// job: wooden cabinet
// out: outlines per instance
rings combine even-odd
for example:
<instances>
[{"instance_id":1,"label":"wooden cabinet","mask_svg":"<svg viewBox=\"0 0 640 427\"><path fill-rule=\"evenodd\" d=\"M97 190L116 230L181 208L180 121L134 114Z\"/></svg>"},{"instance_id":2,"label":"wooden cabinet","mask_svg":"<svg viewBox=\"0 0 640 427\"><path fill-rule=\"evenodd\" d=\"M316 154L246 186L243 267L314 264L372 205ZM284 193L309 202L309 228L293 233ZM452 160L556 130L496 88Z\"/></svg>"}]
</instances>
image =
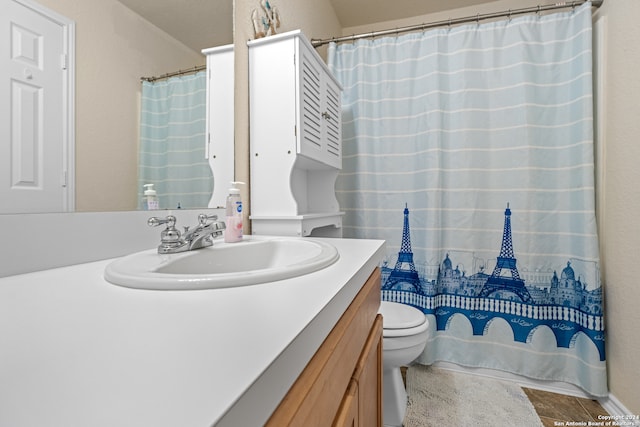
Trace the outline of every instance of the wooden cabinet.
<instances>
[{"instance_id":1,"label":"wooden cabinet","mask_svg":"<svg viewBox=\"0 0 640 427\"><path fill-rule=\"evenodd\" d=\"M252 233L257 234L269 234L309 236L314 229L332 226L336 232L321 234L327 237L341 237L342 217L335 194L335 184L342 162L341 86L329 71L319 55L300 31L293 31L248 42L249 50L250 165Z\"/></svg>"},{"instance_id":2,"label":"wooden cabinet","mask_svg":"<svg viewBox=\"0 0 640 427\"><path fill-rule=\"evenodd\" d=\"M359 406L358 383L355 379L352 379L349 384L347 391L342 401L338 412L334 420L333 427L360 427L359 416Z\"/></svg>"},{"instance_id":3,"label":"wooden cabinet","mask_svg":"<svg viewBox=\"0 0 640 427\"><path fill-rule=\"evenodd\" d=\"M273 427L292 426L317 427L336 426L356 426L369 427L382 425L382 317L377 314L380 302L380 270L376 269L311 360L266 424Z\"/></svg>"},{"instance_id":4,"label":"wooden cabinet","mask_svg":"<svg viewBox=\"0 0 640 427\"><path fill-rule=\"evenodd\" d=\"M358 402L359 426L378 426L382 424L382 409L383 405L382 400L382 336L383 330L382 315L377 315L369 336L354 373L353 378L357 383L358 387Z\"/></svg>"}]
</instances>

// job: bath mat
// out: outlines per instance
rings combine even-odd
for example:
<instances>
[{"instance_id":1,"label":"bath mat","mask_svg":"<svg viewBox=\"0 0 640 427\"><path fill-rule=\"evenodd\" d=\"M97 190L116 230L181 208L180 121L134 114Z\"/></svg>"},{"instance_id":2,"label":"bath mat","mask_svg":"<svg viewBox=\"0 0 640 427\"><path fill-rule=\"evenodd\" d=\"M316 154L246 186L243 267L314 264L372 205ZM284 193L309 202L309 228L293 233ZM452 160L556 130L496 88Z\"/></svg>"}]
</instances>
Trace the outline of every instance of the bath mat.
<instances>
[{"instance_id":1,"label":"bath mat","mask_svg":"<svg viewBox=\"0 0 640 427\"><path fill-rule=\"evenodd\" d=\"M404 423L404 427L441 427L445 426L468 427L513 427L517 426L530 427L543 426L533 406L522 389L516 384L479 376L419 365L415 365L408 368L406 379L409 401Z\"/></svg>"}]
</instances>

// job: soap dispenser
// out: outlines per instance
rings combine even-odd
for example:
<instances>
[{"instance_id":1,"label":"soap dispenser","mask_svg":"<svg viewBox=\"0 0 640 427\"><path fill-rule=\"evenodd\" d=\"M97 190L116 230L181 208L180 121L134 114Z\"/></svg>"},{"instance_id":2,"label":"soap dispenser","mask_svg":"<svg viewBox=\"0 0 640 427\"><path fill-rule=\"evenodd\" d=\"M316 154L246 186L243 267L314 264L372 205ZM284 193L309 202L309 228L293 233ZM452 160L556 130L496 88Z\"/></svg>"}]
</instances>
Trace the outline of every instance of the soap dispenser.
<instances>
[{"instance_id":1,"label":"soap dispenser","mask_svg":"<svg viewBox=\"0 0 640 427\"><path fill-rule=\"evenodd\" d=\"M157 198L157 194L153 187L154 187L154 184L145 184L143 187L145 188L143 202L143 206L145 210L159 210L159 203Z\"/></svg>"},{"instance_id":2,"label":"soap dispenser","mask_svg":"<svg viewBox=\"0 0 640 427\"><path fill-rule=\"evenodd\" d=\"M226 226L224 234L224 241L229 243L238 242L243 239L243 216L242 212L243 208L242 202L240 194L240 190L237 186L245 183L241 182L231 182L231 188L229 189L229 193L226 199Z\"/></svg>"}]
</instances>

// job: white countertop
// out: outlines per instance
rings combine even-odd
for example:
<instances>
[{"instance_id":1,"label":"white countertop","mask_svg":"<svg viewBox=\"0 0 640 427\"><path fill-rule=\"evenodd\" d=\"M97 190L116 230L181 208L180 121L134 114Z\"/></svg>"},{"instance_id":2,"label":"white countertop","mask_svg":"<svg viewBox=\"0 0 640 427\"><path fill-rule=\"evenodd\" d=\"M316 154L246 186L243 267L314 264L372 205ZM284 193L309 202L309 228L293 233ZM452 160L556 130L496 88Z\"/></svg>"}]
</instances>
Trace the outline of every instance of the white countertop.
<instances>
[{"instance_id":1,"label":"white countertop","mask_svg":"<svg viewBox=\"0 0 640 427\"><path fill-rule=\"evenodd\" d=\"M0 426L94 427L103 426L163 427L258 426L264 423L382 258L383 240L320 239L336 245L341 257L335 264L313 274L261 285L198 291L158 291L130 289L113 285L102 279L108 260L7 277L0 279Z\"/></svg>"}]
</instances>

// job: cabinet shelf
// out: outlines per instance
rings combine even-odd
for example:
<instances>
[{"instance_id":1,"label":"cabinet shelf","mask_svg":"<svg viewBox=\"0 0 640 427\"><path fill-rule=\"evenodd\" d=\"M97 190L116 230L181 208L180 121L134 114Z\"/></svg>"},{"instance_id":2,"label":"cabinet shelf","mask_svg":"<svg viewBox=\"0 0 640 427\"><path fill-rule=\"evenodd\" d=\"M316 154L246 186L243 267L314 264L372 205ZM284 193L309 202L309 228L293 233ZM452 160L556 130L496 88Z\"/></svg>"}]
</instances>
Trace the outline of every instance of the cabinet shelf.
<instances>
[{"instance_id":1,"label":"cabinet shelf","mask_svg":"<svg viewBox=\"0 0 640 427\"><path fill-rule=\"evenodd\" d=\"M335 235L342 227L342 218L345 212L338 212L336 213L322 213L306 214L290 216L267 216L263 217L254 215L251 216L252 224L252 232L255 234L262 234L306 236L310 236L313 232L316 237L336 237Z\"/></svg>"}]
</instances>

